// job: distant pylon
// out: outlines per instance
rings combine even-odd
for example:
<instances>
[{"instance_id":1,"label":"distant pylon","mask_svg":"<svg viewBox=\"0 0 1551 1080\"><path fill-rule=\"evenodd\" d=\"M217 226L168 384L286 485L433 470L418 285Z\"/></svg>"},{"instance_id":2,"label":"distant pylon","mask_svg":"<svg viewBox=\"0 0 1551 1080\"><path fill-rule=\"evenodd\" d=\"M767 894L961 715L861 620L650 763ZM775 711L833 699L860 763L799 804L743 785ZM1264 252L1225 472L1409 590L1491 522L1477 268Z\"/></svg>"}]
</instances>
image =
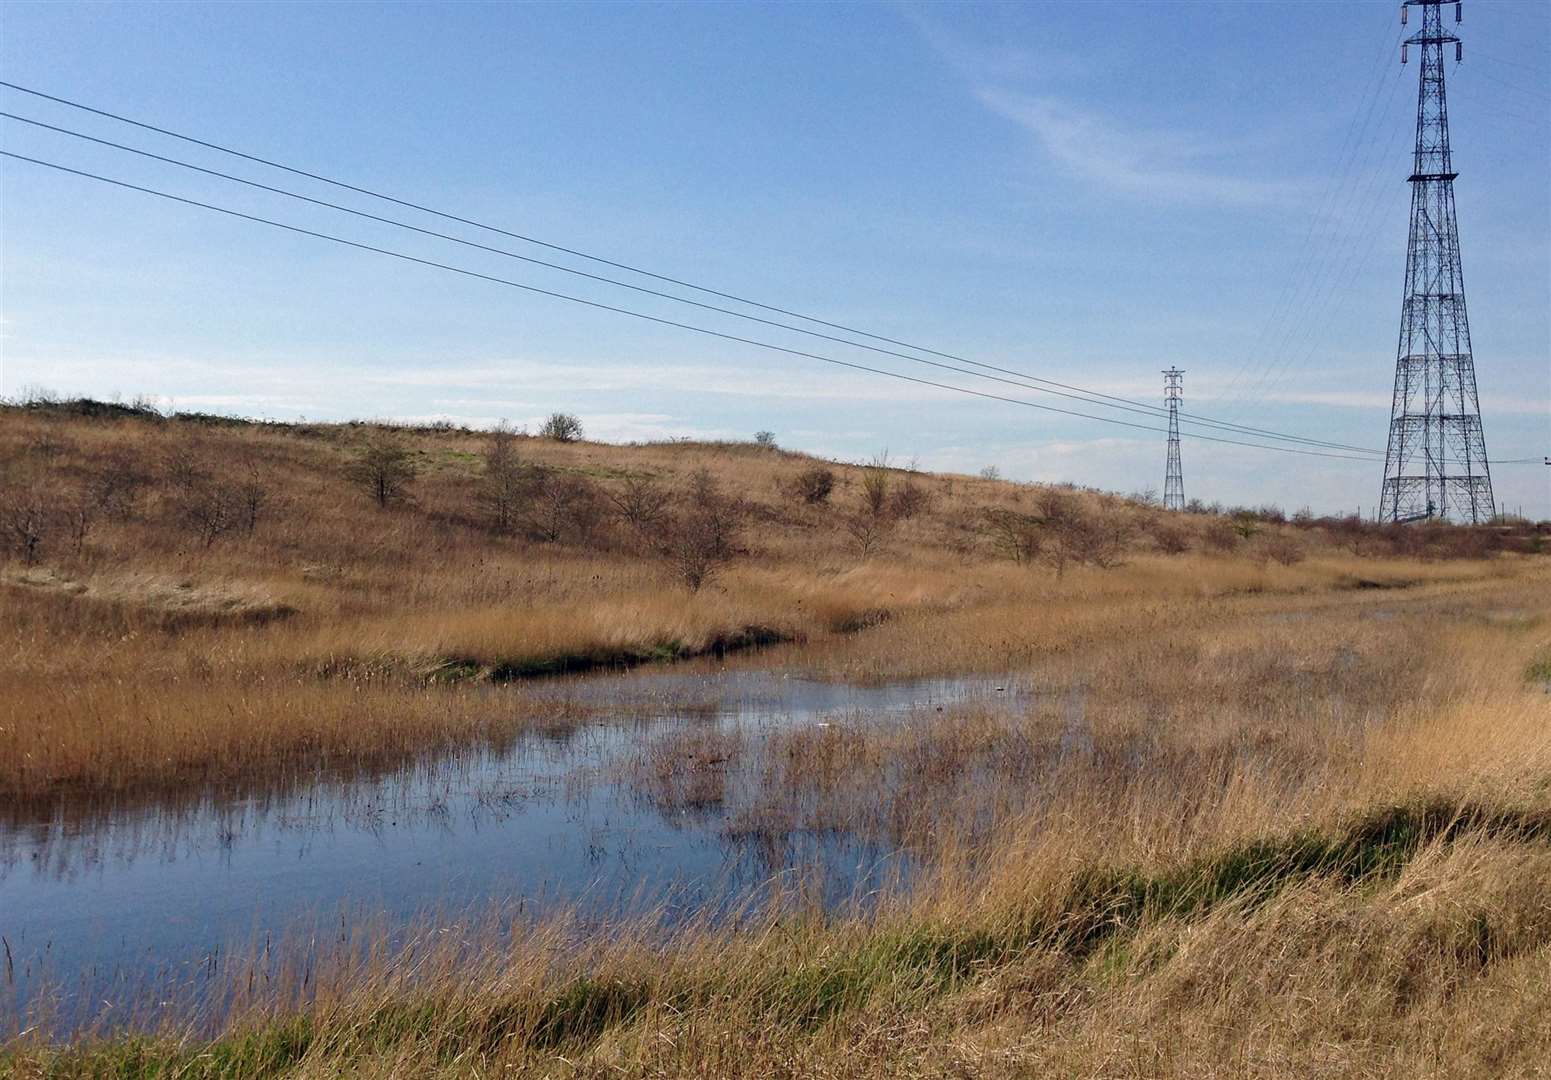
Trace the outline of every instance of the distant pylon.
<instances>
[{"instance_id":1,"label":"distant pylon","mask_svg":"<svg viewBox=\"0 0 1551 1080\"><path fill-rule=\"evenodd\" d=\"M1408 45L1420 46L1420 66L1408 252L1391 419L1378 517L1381 521L1400 522L1440 518L1480 524L1494 516L1494 501L1479 407L1460 259L1445 87L1444 47L1453 43L1456 62L1461 58L1460 38L1444 29L1442 4L1453 0L1404 0L1402 23L1409 7L1420 7L1422 28L1402 44L1401 63L1406 61ZM1461 4L1453 3L1456 24L1461 20Z\"/></svg>"},{"instance_id":2,"label":"distant pylon","mask_svg":"<svg viewBox=\"0 0 1551 1080\"><path fill-rule=\"evenodd\" d=\"M1171 367L1163 372L1165 379L1165 398L1168 409L1168 433L1166 475L1164 489L1164 509L1183 511L1185 506L1180 451L1180 440L1178 422L1178 408L1181 400L1183 370Z\"/></svg>"}]
</instances>

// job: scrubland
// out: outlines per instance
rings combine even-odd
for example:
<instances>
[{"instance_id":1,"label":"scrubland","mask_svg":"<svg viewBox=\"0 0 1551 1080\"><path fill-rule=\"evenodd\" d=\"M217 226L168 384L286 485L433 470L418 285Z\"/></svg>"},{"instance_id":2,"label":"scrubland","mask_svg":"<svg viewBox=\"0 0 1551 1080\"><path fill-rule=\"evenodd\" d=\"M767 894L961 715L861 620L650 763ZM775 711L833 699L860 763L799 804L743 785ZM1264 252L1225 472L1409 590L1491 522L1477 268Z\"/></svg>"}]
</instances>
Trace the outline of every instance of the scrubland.
<instances>
[{"instance_id":1,"label":"scrubland","mask_svg":"<svg viewBox=\"0 0 1551 1080\"><path fill-rule=\"evenodd\" d=\"M227 1076L1536 1076L1551 1054L1551 564L1533 527L1390 529L1262 512L1166 514L1142 501L972 477L824 463L757 444L611 446L518 437L493 456L491 435L455 430L235 424L59 406L0 412L4 524L0 793L11 807L65 800L169 799L214 785L284 784L322 770L367 770L544 726L590 723L601 709L535 693L535 676L631 664L724 662L868 682L974 672L1014 676L1036 689L1016 709L976 705L748 734L684 729L642 741L614 779L661 806L717 813L726 832L777 849L793 836L844 831L909 851L923 868L908 888L842 912L820 910L801 894L730 920L597 927L476 915L389 948L364 935L280 966L175 1019L55 1046L38 1032L15 1034L0 1059L20 1075ZM381 501L360 467L374 445L410 462L402 490ZM829 468L833 489L814 499L814 471Z\"/></svg>"}]
</instances>

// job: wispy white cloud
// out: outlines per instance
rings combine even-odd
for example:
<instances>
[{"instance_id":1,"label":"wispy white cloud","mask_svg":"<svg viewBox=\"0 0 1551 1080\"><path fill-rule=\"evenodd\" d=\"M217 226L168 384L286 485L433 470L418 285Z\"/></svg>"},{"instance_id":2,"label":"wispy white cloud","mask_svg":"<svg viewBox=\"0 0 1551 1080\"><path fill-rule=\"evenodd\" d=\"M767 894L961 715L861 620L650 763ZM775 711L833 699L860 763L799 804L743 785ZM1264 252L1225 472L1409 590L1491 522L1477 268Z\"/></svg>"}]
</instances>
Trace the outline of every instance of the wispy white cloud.
<instances>
[{"instance_id":1,"label":"wispy white cloud","mask_svg":"<svg viewBox=\"0 0 1551 1080\"><path fill-rule=\"evenodd\" d=\"M1220 144L1186 132L1125 126L1098 112L1050 95L1028 96L991 88L979 88L975 96L989 109L1019 126L1032 137L1047 156L1070 173L1108 189L1133 196L1164 201L1264 205L1300 196L1301 186L1287 181L1247 178L1235 174L1221 163Z\"/></svg>"},{"instance_id":2,"label":"wispy white cloud","mask_svg":"<svg viewBox=\"0 0 1551 1080\"><path fill-rule=\"evenodd\" d=\"M1247 176L1230 158L1240 145L1184 130L1119 121L1103 111L1074 97L1073 87L1095 84L1097 74L1110 86L1108 67L1096 67L1088 56L1045 45L1036 51L1002 41L975 40L928 16L924 9L906 9L905 15L932 52L964 81L980 104L1023 130L1055 166L1100 188L1130 197L1159 201L1254 206L1270 204L1305 194L1304 186L1295 181Z\"/></svg>"}]
</instances>

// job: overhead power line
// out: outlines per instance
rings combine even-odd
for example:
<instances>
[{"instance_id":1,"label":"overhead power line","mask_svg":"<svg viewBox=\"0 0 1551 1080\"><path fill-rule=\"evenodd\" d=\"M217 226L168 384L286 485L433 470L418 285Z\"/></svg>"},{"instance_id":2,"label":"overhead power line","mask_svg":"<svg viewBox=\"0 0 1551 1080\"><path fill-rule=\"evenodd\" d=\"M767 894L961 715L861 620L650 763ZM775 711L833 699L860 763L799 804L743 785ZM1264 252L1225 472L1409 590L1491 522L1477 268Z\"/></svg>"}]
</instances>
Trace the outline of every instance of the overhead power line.
<instances>
[{"instance_id":1,"label":"overhead power line","mask_svg":"<svg viewBox=\"0 0 1551 1080\"><path fill-rule=\"evenodd\" d=\"M1127 403L1114 404L1088 396L1088 390L1068 393L1033 384L1035 378L1009 369L990 367L994 371L1005 371L1016 378L1005 378L884 348L652 289L451 235L291 191L8 112L0 111L0 117L37 127L321 207L535 265L660 298L853 347L922 364L1106 408L1158 417L1170 415L1157 407L1132 406ZM1284 434L1257 428L1199 419L1186 422L1235 432L1378 456L1382 451L1323 440Z\"/></svg>"},{"instance_id":2,"label":"overhead power line","mask_svg":"<svg viewBox=\"0 0 1551 1080\"><path fill-rule=\"evenodd\" d=\"M691 332L801 358L810 359L920 385L1152 433L1166 433L1166 429L1059 407L923 378L703 327L516 281L224 207L10 151L0 150L1 156L254 223L447 272ZM1252 442L1187 431L1184 436L1200 440L1290 454L1367 462L1368 457Z\"/></svg>"},{"instance_id":3,"label":"overhead power line","mask_svg":"<svg viewBox=\"0 0 1551 1080\"><path fill-rule=\"evenodd\" d=\"M663 282L862 337L1019 379L1025 388L1104 407L1162 418L1166 412L1154 405L1037 376L892 338L658 273L464 217L242 151L1 79L0 86L222 153L424 213ZM19 116L5 112L7 117L204 173L428 235L631 290L827 340L942 368L946 365L902 353L763 318L593 274L349 208ZM1382 450L1307 437L1180 412L1182 422L1258 437L1379 456Z\"/></svg>"}]
</instances>

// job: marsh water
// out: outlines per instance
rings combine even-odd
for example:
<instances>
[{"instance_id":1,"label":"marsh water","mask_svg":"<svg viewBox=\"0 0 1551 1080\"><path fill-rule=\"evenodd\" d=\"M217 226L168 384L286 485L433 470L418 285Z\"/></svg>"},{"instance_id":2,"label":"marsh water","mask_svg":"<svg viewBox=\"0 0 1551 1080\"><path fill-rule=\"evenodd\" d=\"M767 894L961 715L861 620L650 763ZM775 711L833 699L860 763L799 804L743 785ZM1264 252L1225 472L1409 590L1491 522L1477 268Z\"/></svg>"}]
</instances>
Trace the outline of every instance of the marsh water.
<instances>
[{"instance_id":1,"label":"marsh water","mask_svg":"<svg viewBox=\"0 0 1551 1080\"><path fill-rule=\"evenodd\" d=\"M175 801L12 808L0 813L0 934L4 940L4 1011L24 1020L45 993L63 1026L112 1016L115 994L217 968L224 951L276 937L305 938L308 927L366 920L391 928L492 904L538 917L563 909L584 919L713 917L799 884L821 904L865 903L872 890L909 882L910 857L886 842L833 829L788 829L773 837L730 827L726 795L661 799L628 778L628 762L677 733L758 740L772 733L984 701L1008 706L1030 691L1013 679L975 678L860 686L766 672L704 668L690 672L656 670L554 682L525 692L560 695L583 710L605 706L608 717L525 734L504 745L443 753L374 775L291 777L267 787L186 792Z\"/></svg>"}]
</instances>

